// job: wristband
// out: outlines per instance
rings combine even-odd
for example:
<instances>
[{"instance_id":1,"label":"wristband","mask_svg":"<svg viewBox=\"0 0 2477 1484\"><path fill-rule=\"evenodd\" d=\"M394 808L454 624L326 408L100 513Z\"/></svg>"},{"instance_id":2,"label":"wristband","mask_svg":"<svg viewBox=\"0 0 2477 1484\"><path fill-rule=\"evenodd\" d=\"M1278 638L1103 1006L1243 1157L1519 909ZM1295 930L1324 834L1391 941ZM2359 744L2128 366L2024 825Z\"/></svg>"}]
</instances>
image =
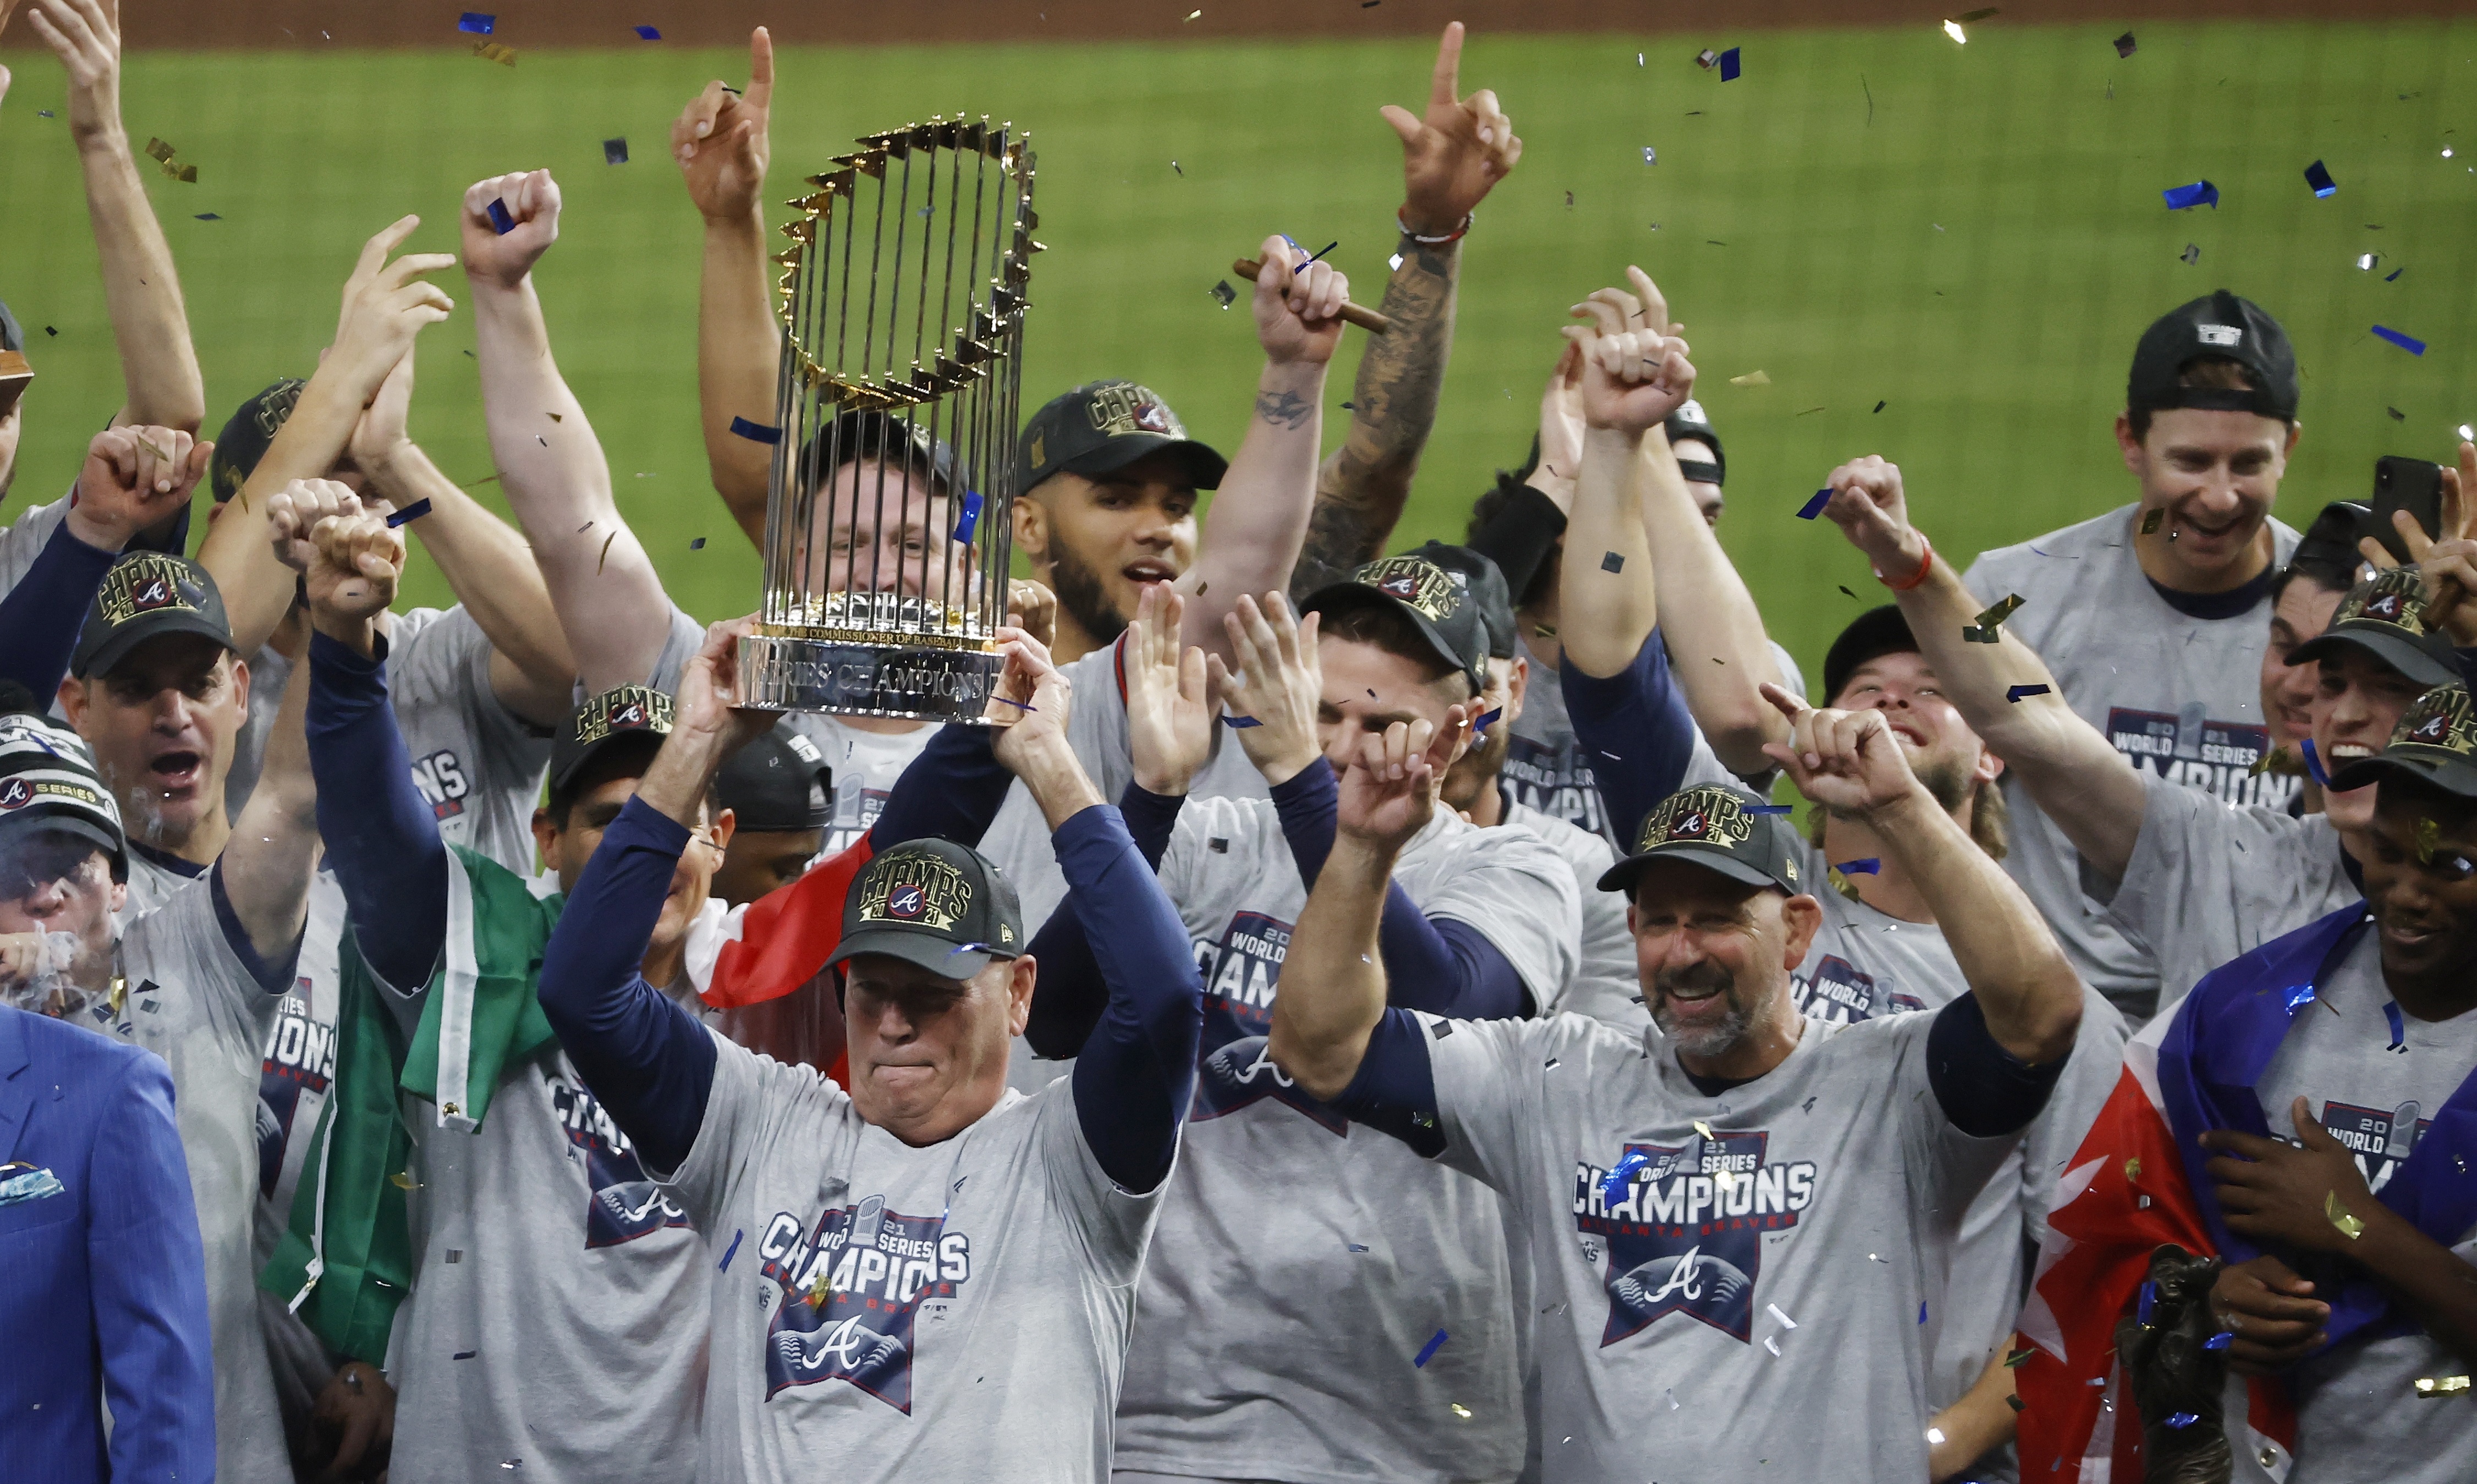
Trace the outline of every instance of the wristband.
<instances>
[{"instance_id":1,"label":"wristband","mask_svg":"<svg viewBox=\"0 0 2477 1484\"><path fill-rule=\"evenodd\" d=\"M1440 236L1422 236L1410 229L1397 211L1397 227L1404 238L1424 246L1438 246L1446 245L1459 240L1466 235L1475 220L1475 213L1467 214L1459 225L1449 234Z\"/></svg>"},{"instance_id":2,"label":"wristband","mask_svg":"<svg viewBox=\"0 0 2477 1484\"><path fill-rule=\"evenodd\" d=\"M1895 582L1886 577L1880 569L1874 571L1877 580L1893 591L1907 591L1914 590L1925 581L1934 565L1935 552L1930 540L1920 533L1920 538L1924 552L1917 571L1906 581Z\"/></svg>"}]
</instances>

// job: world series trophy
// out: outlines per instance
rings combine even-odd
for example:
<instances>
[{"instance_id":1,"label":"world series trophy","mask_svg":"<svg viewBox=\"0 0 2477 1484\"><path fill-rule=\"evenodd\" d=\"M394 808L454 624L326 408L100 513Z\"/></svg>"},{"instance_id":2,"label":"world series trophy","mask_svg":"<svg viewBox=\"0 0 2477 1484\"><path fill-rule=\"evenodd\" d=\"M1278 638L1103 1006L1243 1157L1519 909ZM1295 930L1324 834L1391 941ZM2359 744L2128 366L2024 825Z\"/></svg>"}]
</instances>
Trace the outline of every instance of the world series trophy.
<instances>
[{"instance_id":1,"label":"world series trophy","mask_svg":"<svg viewBox=\"0 0 2477 1484\"><path fill-rule=\"evenodd\" d=\"M764 548L764 588L758 627L739 641L745 704L767 709L945 721L1007 721L991 699L1003 664L994 631L1006 617L1023 316L1037 218L1032 207L1035 158L1010 124L939 119L863 138L795 202L777 296L784 334Z\"/></svg>"}]
</instances>

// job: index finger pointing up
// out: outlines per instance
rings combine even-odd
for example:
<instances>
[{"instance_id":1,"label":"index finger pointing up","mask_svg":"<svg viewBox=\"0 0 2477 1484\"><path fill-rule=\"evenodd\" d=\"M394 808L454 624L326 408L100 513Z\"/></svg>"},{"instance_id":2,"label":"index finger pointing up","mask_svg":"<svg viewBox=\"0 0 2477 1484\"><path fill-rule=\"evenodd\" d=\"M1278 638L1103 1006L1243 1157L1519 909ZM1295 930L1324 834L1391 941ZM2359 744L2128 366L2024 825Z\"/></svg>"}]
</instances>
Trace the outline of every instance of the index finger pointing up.
<instances>
[{"instance_id":1,"label":"index finger pointing up","mask_svg":"<svg viewBox=\"0 0 2477 1484\"><path fill-rule=\"evenodd\" d=\"M752 32L751 47L750 82L744 95L745 102L752 108L763 111L769 107L771 90L774 84L774 65L770 33L763 26Z\"/></svg>"},{"instance_id":2,"label":"index finger pointing up","mask_svg":"<svg viewBox=\"0 0 2477 1484\"><path fill-rule=\"evenodd\" d=\"M1448 24L1442 34L1432 79L1431 103L1451 107L1459 102L1458 82L1459 63L1465 30L1460 21Z\"/></svg>"}]
</instances>

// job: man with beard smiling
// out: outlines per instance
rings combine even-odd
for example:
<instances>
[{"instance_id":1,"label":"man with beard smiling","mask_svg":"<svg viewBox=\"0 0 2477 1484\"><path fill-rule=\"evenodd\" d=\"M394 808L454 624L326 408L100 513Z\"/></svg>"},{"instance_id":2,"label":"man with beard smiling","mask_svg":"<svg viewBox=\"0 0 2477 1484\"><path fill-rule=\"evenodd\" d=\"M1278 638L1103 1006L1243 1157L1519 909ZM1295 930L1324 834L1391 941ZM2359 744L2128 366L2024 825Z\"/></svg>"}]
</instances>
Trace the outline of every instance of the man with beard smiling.
<instances>
[{"instance_id":1,"label":"man with beard smiling","mask_svg":"<svg viewBox=\"0 0 2477 1484\"><path fill-rule=\"evenodd\" d=\"M1902 610L1954 706L2006 766L2020 796L2043 806L2106 897L2110 922L2159 965L2161 1010L2173 1005L2205 972L2357 897L2363 838L2375 807L2373 793L2325 790L2322 814L2296 817L2275 803L2231 804L2207 786L2134 764L2055 689L2054 675L2007 622L1991 643L1968 641L1978 601L1944 566L1926 559L1927 540L1910 524L1898 467L1871 456L1834 470L1826 514L1882 573L1921 575L1897 592ZM2427 541L2419 532L2410 544L2422 566L2389 569L2359 585L2339 603L2329 630L2289 653L2292 666L2318 666L2310 753L2326 776L2373 754L2405 710L2426 688L2461 678L2453 633L2477 628L2477 609L2465 597L2477 584L2477 540ZM2213 742L2222 762L2204 757L2195 767L2241 774L2253 748ZM2465 445L2448 489L2477 488L2477 445Z\"/></svg>"},{"instance_id":2,"label":"man with beard smiling","mask_svg":"<svg viewBox=\"0 0 2477 1484\"><path fill-rule=\"evenodd\" d=\"M2268 516L2297 435L2298 376L2293 350L2280 325L2258 306L2223 289L2181 306L2149 326L2137 346L2115 435L2125 465L2141 485L2137 503L1980 557L1964 579L1980 609L2017 594L2025 602L2004 626L2048 660L2060 696L2139 769L2184 776L2206 751L2235 763L2209 773L2211 791L2225 803L2284 807L2301 787L2295 778L2247 768L2272 748L2252 675L2263 644L2269 587L2298 538ZM2088 897L2068 821L2048 812L2017 774L2010 788L2014 845L2006 866L2033 895L2087 979L2133 1020L2148 1018L2161 998L2160 966ZM1924 579L1920 550L1904 566L1879 568L1894 583Z\"/></svg>"}]
</instances>

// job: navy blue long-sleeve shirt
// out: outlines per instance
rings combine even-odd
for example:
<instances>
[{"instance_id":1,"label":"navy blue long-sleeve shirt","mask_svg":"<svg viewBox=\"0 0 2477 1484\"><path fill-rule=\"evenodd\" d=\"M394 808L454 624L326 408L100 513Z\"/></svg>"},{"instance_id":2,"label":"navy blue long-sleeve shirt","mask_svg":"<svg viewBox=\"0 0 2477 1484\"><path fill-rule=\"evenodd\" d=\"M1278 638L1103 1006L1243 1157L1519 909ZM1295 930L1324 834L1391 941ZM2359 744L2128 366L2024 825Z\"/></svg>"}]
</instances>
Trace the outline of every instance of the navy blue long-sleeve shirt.
<instances>
[{"instance_id":1,"label":"navy blue long-sleeve shirt","mask_svg":"<svg viewBox=\"0 0 2477 1484\"><path fill-rule=\"evenodd\" d=\"M383 636L368 658L324 634L313 634L310 646L311 687L306 722L320 834L345 894L361 955L385 982L408 994L428 981L446 932L448 854L432 810L413 784L407 752L388 701Z\"/></svg>"},{"instance_id":2,"label":"navy blue long-sleeve shirt","mask_svg":"<svg viewBox=\"0 0 2477 1484\"><path fill-rule=\"evenodd\" d=\"M1681 786L1693 755L1696 727L1672 672L1657 628L1647 638L1630 667L1612 677L1592 677L1561 661L1558 679L1576 738L1587 753L1609 818L1620 842L1629 849L1642 818Z\"/></svg>"},{"instance_id":3,"label":"navy blue long-sleeve shirt","mask_svg":"<svg viewBox=\"0 0 2477 1484\"><path fill-rule=\"evenodd\" d=\"M544 1013L587 1082L657 1170L676 1169L693 1145L710 1094L716 1052L711 1038L684 1009L645 982L638 969L688 831L633 797L608 830L572 893L545 954L539 991ZM1150 1190L1166 1176L1189 1096L1201 1017L1201 984L1177 918L1115 810L1099 806L1080 812L1053 835L1074 912L1083 918L1110 994L1105 1012L1083 1047L1072 1088L1084 1135L1105 1171L1127 1190Z\"/></svg>"},{"instance_id":4,"label":"navy blue long-sleeve shirt","mask_svg":"<svg viewBox=\"0 0 2477 1484\"><path fill-rule=\"evenodd\" d=\"M15 586L0 598L0 678L21 682L43 704L48 705L67 671L88 608L117 554L91 546L72 534L63 518Z\"/></svg>"}]
</instances>

